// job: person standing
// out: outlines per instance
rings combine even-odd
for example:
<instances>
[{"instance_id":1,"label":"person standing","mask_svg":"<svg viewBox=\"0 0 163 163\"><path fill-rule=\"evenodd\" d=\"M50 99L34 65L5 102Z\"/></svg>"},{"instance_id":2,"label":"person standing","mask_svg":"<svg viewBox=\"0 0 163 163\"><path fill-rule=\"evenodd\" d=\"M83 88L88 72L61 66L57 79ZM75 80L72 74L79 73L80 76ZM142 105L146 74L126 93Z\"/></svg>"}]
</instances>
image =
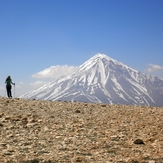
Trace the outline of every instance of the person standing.
<instances>
[{"instance_id":1,"label":"person standing","mask_svg":"<svg viewBox=\"0 0 163 163\"><path fill-rule=\"evenodd\" d=\"M13 83L11 77L9 75L6 80L5 79L7 93L8 98L12 98L12 94L11 90L12 88L11 84L15 85L15 83Z\"/></svg>"}]
</instances>

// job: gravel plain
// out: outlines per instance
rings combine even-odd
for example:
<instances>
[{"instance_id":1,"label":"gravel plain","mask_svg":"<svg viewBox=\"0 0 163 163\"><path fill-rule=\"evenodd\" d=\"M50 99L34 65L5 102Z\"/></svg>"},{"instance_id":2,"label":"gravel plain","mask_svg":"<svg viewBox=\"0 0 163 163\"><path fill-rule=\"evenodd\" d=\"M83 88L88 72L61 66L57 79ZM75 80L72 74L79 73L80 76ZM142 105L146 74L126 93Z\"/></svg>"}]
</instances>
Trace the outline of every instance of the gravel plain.
<instances>
[{"instance_id":1,"label":"gravel plain","mask_svg":"<svg viewBox=\"0 0 163 163\"><path fill-rule=\"evenodd\" d=\"M11 99L0 97L0 163L71 163L81 162L86 163L155 163L163 163L163 108L143 106L115 105L90 103L68 102L54 101L32 100L18 99L20 98Z\"/></svg>"}]
</instances>

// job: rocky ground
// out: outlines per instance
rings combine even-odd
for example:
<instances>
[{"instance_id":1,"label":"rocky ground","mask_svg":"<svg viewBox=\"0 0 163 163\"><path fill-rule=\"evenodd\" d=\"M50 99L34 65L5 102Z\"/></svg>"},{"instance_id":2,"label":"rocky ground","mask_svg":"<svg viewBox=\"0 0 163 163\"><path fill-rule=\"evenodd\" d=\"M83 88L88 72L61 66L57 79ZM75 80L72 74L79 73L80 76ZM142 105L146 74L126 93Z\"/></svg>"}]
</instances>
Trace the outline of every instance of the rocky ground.
<instances>
[{"instance_id":1,"label":"rocky ground","mask_svg":"<svg viewBox=\"0 0 163 163\"><path fill-rule=\"evenodd\" d=\"M62 163L90 162L105 163L159 163L163 162L163 108L136 106L114 105L98 104L71 102L59 102L17 99L9 99L0 97L0 163Z\"/></svg>"}]
</instances>

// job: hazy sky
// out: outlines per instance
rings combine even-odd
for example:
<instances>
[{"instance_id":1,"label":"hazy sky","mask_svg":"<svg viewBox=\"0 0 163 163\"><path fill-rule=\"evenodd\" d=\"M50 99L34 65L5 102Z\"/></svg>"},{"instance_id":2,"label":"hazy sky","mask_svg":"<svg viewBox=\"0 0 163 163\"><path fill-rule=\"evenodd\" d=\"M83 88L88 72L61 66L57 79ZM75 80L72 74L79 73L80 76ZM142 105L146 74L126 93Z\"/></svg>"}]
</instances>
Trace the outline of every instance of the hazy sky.
<instances>
[{"instance_id":1,"label":"hazy sky","mask_svg":"<svg viewBox=\"0 0 163 163\"><path fill-rule=\"evenodd\" d=\"M4 82L7 76L11 74L12 80L16 83L15 92L16 97L30 90L38 87L44 84L70 72L75 71L76 67L80 65L91 57L98 53L104 53L110 57L142 72L150 73L163 78L163 0L0 0L0 95L4 97L5 91L5 86Z\"/></svg>"}]
</instances>

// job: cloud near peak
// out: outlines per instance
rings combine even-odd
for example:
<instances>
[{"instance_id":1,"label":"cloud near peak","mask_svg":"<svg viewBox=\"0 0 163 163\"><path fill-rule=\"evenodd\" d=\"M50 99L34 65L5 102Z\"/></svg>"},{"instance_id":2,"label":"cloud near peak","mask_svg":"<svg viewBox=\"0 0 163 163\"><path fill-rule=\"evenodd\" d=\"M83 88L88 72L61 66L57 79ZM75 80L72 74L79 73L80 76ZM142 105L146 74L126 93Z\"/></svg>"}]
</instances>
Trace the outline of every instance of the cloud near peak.
<instances>
[{"instance_id":1,"label":"cloud near peak","mask_svg":"<svg viewBox=\"0 0 163 163\"><path fill-rule=\"evenodd\" d=\"M157 72L163 70L163 67L162 67L158 65L152 64L148 64L148 67L146 68L146 72L150 73L155 72Z\"/></svg>"},{"instance_id":2,"label":"cloud near peak","mask_svg":"<svg viewBox=\"0 0 163 163\"><path fill-rule=\"evenodd\" d=\"M163 79L163 67L158 65L152 64L148 64L144 71L145 73L159 77Z\"/></svg>"},{"instance_id":3,"label":"cloud near peak","mask_svg":"<svg viewBox=\"0 0 163 163\"><path fill-rule=\"evenodd\" d=\"M66 76L71 74L75 72L76 71L78 67L65 65L59 66L61 65L56 65L58 66L52 66L43 70L32 75L32 78L41 79L52 79L50 80L54 79L53 80L58 78L62 76Z\"/></svg>"}]
</instances>

